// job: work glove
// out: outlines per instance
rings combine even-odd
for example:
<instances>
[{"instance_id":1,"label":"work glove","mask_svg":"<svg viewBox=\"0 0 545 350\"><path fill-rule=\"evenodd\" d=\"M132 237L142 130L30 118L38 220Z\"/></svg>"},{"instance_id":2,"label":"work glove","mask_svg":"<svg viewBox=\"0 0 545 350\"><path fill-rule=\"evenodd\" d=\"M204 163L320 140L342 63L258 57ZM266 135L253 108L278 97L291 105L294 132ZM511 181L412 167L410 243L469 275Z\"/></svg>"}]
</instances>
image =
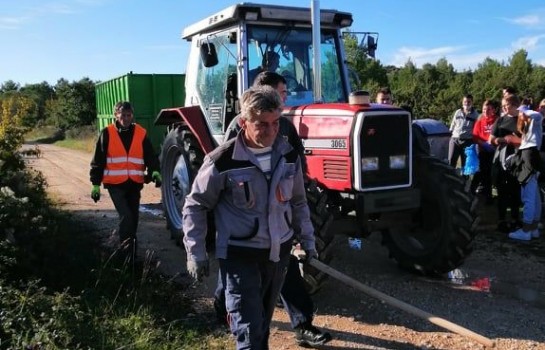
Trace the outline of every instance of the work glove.
<instances>
[{"instance_id":1,"label":"work glove","mask_svg":"<svg viewBox=\"0 0 545 350\"><path fill-rule=\"evenodd\" d=\"M99 201L100 199L101 194L100 193L100 185L94 185L92 186L91 197L95 203Z\"/></svg>"},{"instance_id":2,"label":"work glove","mask_svg":"<svg viewBox=\"0 0 545 350\"><path fill-rule=\"evenodd\" d=\"M152 179L155 184L155 187L160 187L162 183L162 177L159 171L154 171L152 174Z\"/></svg>"},{"instance_id":3,"label":"work glove","mask_svg":"<svg viewBox=\"0 0 545 350\"><path fill-rule=\"evenodd\" d=\"M209 276L209 262L208 260L200 261L193 261L189 260L191 261L187 261L187 270L190 276L192 276L195 280L199 282L202 281L202 277L205 276L205 277Z\"/></svg>"}]
</instances>

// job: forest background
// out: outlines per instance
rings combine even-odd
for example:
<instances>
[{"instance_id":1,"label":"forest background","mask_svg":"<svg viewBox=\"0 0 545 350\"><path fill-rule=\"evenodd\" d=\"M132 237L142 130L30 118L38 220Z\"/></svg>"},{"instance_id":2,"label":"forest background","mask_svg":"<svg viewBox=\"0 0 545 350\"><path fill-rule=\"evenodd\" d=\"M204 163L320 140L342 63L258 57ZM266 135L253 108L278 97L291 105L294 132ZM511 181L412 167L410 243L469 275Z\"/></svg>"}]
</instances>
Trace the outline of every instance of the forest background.
<instances>
[{"instance_id":1,"label":"forest background","mask_svg":"<svg viewBox=\"0 0 545 350\"><path fill-rule=\"evenodd\" d=\"M373 97L381 87L389 87L392 91L394 103L401 106L408 106L412 108L414 118L431 118L443 121L448 124L455 110L460 108L463 95L470 93L474 96L474 104L478 110L486 98L494 100L500 105L501 89L505 86L512 86L521 97L530 97L536 103L545 97L545 67L531 62L525 49L517 51L505 62L487 58L473 70L457 71L444 57L433 64L426 64L419 68L409 60L403 67L385 66L378 60L370 59L358 44L355 37L345 36L345 43L347 60L352 72L352 90L368 90ZM96 119L95 85L99 83L87 77L71 82L61 77L54 86L47 82L22 85L11 80L3 82L0 87L1 118L8 118L7 114L20 116L23 126L33 128L47 125L55 127L64 131L94 124Z\"/></svg>"}]
</instances>

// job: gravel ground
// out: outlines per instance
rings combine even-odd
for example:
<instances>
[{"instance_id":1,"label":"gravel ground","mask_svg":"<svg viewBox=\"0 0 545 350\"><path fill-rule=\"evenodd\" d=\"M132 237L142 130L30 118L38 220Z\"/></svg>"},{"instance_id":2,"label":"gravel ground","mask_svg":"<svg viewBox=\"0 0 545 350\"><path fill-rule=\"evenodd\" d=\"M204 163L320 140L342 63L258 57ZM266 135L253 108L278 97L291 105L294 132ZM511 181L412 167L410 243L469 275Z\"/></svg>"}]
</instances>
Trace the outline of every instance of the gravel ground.
<instances>
[{"instance_id":1,"label":"gravel ground","mask_svg":"<svg viewBox=\"0 0 545 350\"><path fill-rule=\"evenodd\" d=\"M380 243L380 234L373 235L363 241L361 251L349 248L347 235L338 235L334 243L334 256L331 266L359 281L427 312L455 323L493 340L497 349L545 349L545 237L527 243L511 242L506 236L495 231L496 219L494 207L482 206L480 232L475 241L474 251L461 268L466 277L456 283L446 278L430 279L399 270ZM318 293L313 296L316 306L315 325L332 334L334 339L320 349L484 349L479 343L466 337L452 333L427 321L364 294L330 277ZM98 233L106 237L115 225L116 214L106 192L99 203L95 204L89 198L90 185L88 178L90 154L64 149L49 145L40 145L42 158L28 158L29 165L43 172L50 186L49 190L66 208L95 223ZM163 218L153 215L154 210L142 212L139 233L139 255L152 254L158 265L159 271L192 288L200 311L207 316L213 316L211 298L216 278L213 274L201 284L191 285L185 271L185 253L170 240ZM274 316L270 340L271 349L301 349L295 344L286 313L278 308ZM143 193L142 202L148 209L160 209L160 191L147 185ZM483 279L491 284L489 292L473 285ZM70 177L66 177L66 169L70 169ZM217 270L213 261L211 271ZM225 332L219 325L218 332Z\"/></svg>"}]
</instances>

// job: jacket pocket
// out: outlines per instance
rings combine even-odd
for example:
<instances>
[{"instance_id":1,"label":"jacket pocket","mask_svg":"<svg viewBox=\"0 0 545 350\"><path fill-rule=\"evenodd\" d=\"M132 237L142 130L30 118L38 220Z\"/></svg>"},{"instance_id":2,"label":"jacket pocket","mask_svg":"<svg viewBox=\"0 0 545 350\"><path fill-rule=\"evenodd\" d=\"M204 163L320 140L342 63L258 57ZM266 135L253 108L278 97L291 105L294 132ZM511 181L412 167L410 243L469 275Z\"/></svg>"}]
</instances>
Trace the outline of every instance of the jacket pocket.
<instances>
[{"instance_id":1,"label":"jacket pocket","mask_svg":"<svg viewBox=\"0 0 545 350\"><path fill-rule=\"evenodd\" d=\"M259 219L255 217L254 222L252 229L248 232L246 232L238 236L234 236L232 233L228 239L236 241L249 240L253 238L258 234L259 230Z\"/></svg>"},{"instance_id":2,"label":"jacket pocket","mask_svg":"<svg viewBox=\"0 0 545 350\"><path fill-rule=\"evenodd\" d=\"M280 202L288 202L293 196L294 179L294 175L293 174L289 174L280 180L278 184L275 192L277 201Z\"/></svg>"},{"instance_id":3,"label":"jacket pocket","mask_svg":"<svg viewBox=\"0 0 545 350\"><path fill-rule=\"evenodd\" d=\"M252 208L255 204L255 194L253 188L253 183L251 175L246 174L244 175L236 175L229 178L230 188L231 186L233 204L238 208L247 209Z\"/></svg>"}]
</instances>

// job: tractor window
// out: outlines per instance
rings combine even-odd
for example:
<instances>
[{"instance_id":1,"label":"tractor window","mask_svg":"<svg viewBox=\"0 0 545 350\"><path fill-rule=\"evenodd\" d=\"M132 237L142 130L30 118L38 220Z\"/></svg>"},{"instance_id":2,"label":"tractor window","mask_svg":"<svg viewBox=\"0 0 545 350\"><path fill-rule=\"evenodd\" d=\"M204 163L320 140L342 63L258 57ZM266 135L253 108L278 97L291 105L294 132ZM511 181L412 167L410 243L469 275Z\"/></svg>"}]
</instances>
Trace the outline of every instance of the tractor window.
<instances>
[{"instance_id":1,"label":"tractor window","mask_svg":"<svg viewBox=\"0 0 545 350\"><path fill-rule=\"evenodd\" d=\"M310 28L297 28L248 26L247 59L247 80L249 86L258 73L264 70L272 70L284 76L287 82L289 94L285 105L292 106L310 103L314 102L312 75L312 64L313 60L312 45L312 34ZM347 99L342 79L341 68L338 56L338 47L336 31L323 29L321 38L322 100L326 102L333 102L346 101Z\"/></svg>"},{"instance_id":2,"label":"tractor window","mask_svg":"<svg viewBox=\"0 0 545 350\"><path fill-rule=\"evenodd\" d=\"M231 42L227 34L221 34L203 39L214 45L218 59L218 64L207 68L200 61L197 76L197 91L202 108L213 135L218 135L223 133L226 111L232 107L227 105L226 92L230 74L236 74L236 61L235 56L237 51L236 44Z\"/></svg>"},{"instance_id":3,"label":"tractor window","mask_svg":"<svg viewBox=\"0 0 545 350\"><path fill-rule=\"evenodd\" d=\"M343 86L341 75L339 68L339 62L334 37L330 36L322 35L321 50L321 67L322 93L324 102L339 102L346 101L343 91L340 87ZM310 46L308 55L312 56L312 47Z\"/></svg>"}]
</instances>

